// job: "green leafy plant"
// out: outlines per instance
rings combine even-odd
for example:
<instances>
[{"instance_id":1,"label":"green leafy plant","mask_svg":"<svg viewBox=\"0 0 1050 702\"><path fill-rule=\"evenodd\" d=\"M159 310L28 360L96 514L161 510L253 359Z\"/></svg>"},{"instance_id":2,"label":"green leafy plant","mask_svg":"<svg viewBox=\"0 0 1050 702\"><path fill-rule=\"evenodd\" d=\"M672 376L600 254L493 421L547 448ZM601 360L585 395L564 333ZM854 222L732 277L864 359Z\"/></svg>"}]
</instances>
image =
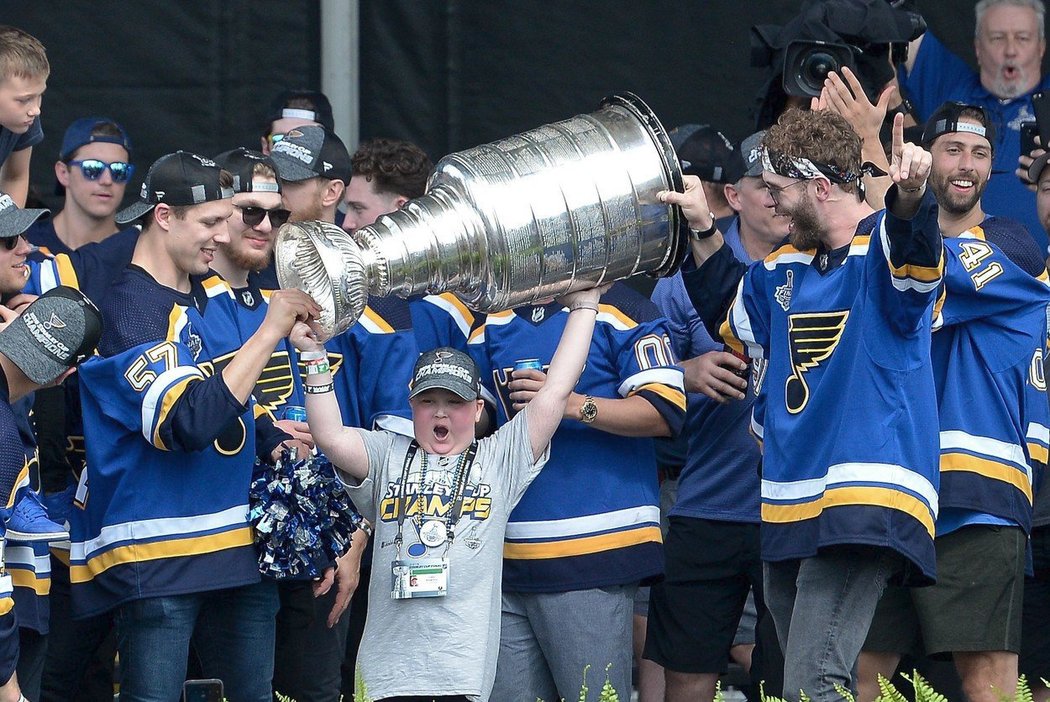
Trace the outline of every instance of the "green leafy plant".
<instances>
[{"instance_id":1,"label":"green leafy plant","mask_svg":"<svg viewBox=\"0 0 1050 702\"><path fill-rule=\"evenodd\" d=\"M949 702L948 698L935 690L916 670L909 676L902 673L902 677L913 685L914 692L914 702ZM894 686L891 681L880 675L878 679L879 695L874 702L910 702L909 698ZM1002 702L1033 702L1033 696L1026 678L1022 675L1018 680L1016 691L1013 697L1001 696ZM836 691L848 702L857 702L851 691L836 685ZM787 702L782 698L767 696L760 685L760 702ZM725 702L724 694L719 684L716 688L714 702ZM800 690L800 702L810 702L810 698ZM1044 679L1043 684L1050 688L1050 682Z\"/></svg>"}]
</instances>

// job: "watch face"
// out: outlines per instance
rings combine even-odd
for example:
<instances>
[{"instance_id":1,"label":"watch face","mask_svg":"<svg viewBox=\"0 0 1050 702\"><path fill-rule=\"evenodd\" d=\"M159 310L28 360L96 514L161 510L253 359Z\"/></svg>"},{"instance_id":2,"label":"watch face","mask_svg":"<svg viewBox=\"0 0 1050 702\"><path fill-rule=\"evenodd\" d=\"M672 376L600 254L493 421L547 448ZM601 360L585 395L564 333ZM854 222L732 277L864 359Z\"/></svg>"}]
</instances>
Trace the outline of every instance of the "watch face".
<instances>
[{"instance_id":1,"label":"watch face","mask_svg":"<svg viewBox=\"0 0 1050 702\"><path fill-rule=\"evenodd\" d=\"M587 398L581 407L580 412L581 412L581 416L584 422L589 422L594 420L597 415L597 407L592 398Z\"/></svg>"}]
</instances>

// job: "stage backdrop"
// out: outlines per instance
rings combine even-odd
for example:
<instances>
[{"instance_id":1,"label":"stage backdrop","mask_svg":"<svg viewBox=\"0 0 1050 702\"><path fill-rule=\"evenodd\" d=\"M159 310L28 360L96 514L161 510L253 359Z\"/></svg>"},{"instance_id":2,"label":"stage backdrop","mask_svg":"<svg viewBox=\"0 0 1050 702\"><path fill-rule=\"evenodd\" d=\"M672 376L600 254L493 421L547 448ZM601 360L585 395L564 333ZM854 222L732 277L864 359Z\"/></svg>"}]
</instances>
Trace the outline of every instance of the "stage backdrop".
<instances>
[{"instance_id":1,"label":"stage backdrop","mask_svg":"<svg viewBox=\"0 0 1050 702\"><path fill-rule=\"evenodd\" d=\"M348 143L378 135L415 140L433 157L595 109L602 96L627 89L647 100L667 127L687 122L712 122L737 139L751 132L756 93L765 75L749 66L749 26L758 23L783 24L799 9L799 0L710 0L687 2L488 0L360 0L360 135L341 134ZM125 123L135 143L136 186L127 190L130 199L150 163L160 155L181 148L212 155L238 145L257 147L267 103L283 87L316 87L319 82L320 4L307 0L200 0L173 3L156 0L35 0L0 3L0 22L23 27L45 42L53 68L44 107L45 142L34 151L32 179L36 193L53 204L53 165L65 127L76 117L102 113ZM934 28L972 62L973 0L927 0L919 4Z\"/></svg>"}]
</instances>

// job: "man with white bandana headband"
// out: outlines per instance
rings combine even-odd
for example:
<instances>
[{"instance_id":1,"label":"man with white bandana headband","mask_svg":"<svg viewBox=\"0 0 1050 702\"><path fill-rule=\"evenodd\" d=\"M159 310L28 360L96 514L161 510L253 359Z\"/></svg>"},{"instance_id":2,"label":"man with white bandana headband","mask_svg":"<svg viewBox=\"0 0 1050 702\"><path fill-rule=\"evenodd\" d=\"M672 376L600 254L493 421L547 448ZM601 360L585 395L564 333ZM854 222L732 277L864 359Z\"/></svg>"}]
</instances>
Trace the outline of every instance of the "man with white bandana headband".
<instances>
[{"instance_id":1,"label":"man with white bandana headband","mask_svg":"<svg viewBox=\"0 0 1050 702\"><path fill-rule=\"evenodd\" d=\"M777 213L793 217L788 240L745 271L722 241L695 181L687 180L684 193L661 193L662 201L681 205L693 233L692 253L699 268L684 271L686 286L701 319L720 334L730 347L753 358L761 388L753 409L752 429L763 445L761 539L765 594L785 654L784 691L786 699L840 700L836 685L852 687L855 662L882 590L893 575L907 582L929 583L935 578L933 536L937 507L937 421L930 344L933 303L941 280L944 256L939 234L922 226L933 202L925 193L931 157L918 146L903 143L903 117L895 119L887 210L875 212L865 204L859 181L862 174L860 139L843 118L830 112L788 110L764 137L764 180Z\"/></svg>"}]
</instances>

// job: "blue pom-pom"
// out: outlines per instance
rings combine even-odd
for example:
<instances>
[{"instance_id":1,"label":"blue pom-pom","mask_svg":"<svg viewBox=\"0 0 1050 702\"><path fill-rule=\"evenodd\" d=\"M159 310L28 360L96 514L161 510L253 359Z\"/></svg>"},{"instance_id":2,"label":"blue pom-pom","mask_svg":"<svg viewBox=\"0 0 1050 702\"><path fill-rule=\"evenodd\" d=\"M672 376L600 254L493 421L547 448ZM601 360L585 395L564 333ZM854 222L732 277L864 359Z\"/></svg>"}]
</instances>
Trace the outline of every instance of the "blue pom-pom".
<instances>
[{"instance_id":1,"label":"blue pom-pom","mask_svg":"<svg viewBox=\"0 0 1050 702\"><path fill-rule=\"evenodd\" d=\"M248 519L255 529L255 538L259 551L259 567L262 574L276 579L306 577L318 577L333 560L348 551L353 532L361 520L329 461L322 455L296 460L286 450L274 466L264 465L250 486Z\"/></svg>"}]
</instances>

